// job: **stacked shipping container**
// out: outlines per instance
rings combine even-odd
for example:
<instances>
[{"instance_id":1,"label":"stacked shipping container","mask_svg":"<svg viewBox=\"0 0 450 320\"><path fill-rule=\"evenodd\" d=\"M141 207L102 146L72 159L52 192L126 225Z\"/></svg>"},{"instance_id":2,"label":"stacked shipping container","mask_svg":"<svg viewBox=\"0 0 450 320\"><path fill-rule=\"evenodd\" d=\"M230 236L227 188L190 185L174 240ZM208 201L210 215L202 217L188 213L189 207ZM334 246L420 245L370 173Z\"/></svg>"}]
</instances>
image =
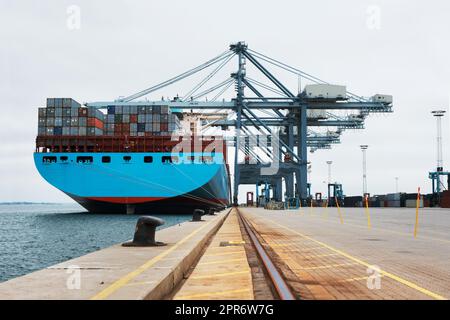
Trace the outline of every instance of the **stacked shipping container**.
<instances>
[{"instance_id":1,"label":"stacked shipping container","mask_svg":"<svg viewBox=\"0 0 450 320\"><path fill-rule=\"evenodd\" d=\"M111 136L166 136L170 134L181 127L180 121L176 115L172 114L169 107L157 105L149 106L108 106L106 115L101 111L93 107L84 107L74 100L70 98L48 98L46 108L39 108L38 123L38 136L100 136L104 135Z\"/></svg>"},{"instance_id":2,"label":"stacked shipping container","mask_svg":"<svg viewBox=\"0 0 450 320\"><path fill-rule=\"evenodd\" d=\"M47 106L44 108L39 108L38 115L38 136L58 136L62 135L79 136L98 136L103 135L103 128L104 114L100 111L94 108L83 107L77 102L70 98L47 98Z\"/></svg>"},{"instance_id":3,"label":"stacked shipping container","mask_svg":"<svg viewBox=\"0 0 450 320\"><path fill-rule=\"evenodd\" d=\"M105 135L112 136L121 136L125 135L134 136L165 136L169 135L174 131L180 128L180 122L177 116L171 113L169 106L152 105L154 106L108 106L105 124L106 124L106 130Z\"/></svg>"}]
</instances>

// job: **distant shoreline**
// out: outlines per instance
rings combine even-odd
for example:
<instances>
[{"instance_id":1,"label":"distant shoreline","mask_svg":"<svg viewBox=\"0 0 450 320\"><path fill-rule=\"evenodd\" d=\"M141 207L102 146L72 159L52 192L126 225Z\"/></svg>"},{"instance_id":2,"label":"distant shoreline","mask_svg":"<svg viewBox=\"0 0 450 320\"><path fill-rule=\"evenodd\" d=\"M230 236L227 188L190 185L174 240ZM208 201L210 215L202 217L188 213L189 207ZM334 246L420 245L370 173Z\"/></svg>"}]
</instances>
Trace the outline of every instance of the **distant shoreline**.
<instances>
[{"instance_id":1,"label":"distant shoreline","mask_svg":"<svg viewBox=\"0 0 450 320\"><path fill-rule=\"evenodd\" d=\"M54 205L67 204L71 204L69 203L62 203L44 202L0 202L0 205L34 205L38 204L43 205Z\"/></svg>"}]
</instances>

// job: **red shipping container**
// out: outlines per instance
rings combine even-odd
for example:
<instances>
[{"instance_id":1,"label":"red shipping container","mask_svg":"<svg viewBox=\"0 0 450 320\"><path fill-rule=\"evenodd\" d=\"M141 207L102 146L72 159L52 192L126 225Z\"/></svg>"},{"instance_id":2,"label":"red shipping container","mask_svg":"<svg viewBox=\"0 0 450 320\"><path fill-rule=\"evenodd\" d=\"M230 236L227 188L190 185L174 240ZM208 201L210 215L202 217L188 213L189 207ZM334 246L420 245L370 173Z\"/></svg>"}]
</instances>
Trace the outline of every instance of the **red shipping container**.
<instances>
[{"instance_id":1,"label":"red shipping container","mask_svg":"<svg viewBox=\"0 0 450 320\"><path fill-rule=\"evenodd\" d=\"M87 126L90 127L94 127L95 125L95 118L93 118L89 117L87 120Z\"/></svg>"},{"instance_id":2,"label":"red shipping container","mask_svg":"<svg viewBox=\"0 0 450 320\"><path fill-rule=\"evenodd\" d=\"M95 127L99 129L103 129L104 127L104 125L102 121L96 118L89 117L87 120L87 123L88 127Z\"/></svg>"},{"instance_id":3,"label":"red shipping container","mask_svg":"<svg viewBox=\"0 0 450 320\"><path fill-rule=\"evenodd\" d=\"M79 107L81 108L78 108L78 115L82 117L84 117L88 115L88 109L83 107Z\"/></svg>"},{"instance_id":4,"label":"red shipping container","mask_svg":"<svg viewBox=\"0 0 450 320\"><path fill-rule=\"evenodd\" d=\"M149 137L153 136L152 132L145 132L145 136L148 137Z\"/></svg>"},{"instance_id":5,"label":"red shipping container","mask_svg":"<svg viewBox=\"0 0 450 320\"><path fill-rule=\"evenodd\" d=\"M168 123L161 123L160 126L160 131L168 131Z\"/></svg>"},{"instance_id":6,"label":"red shipping container","mask_svg":"<svg viewBox=\"0 0 450 320\"><path fill-rule=\"evenodd\" d=\"M137 115L133 114L131 115L130 116L130 123L137 123L138 117Z\"/></svg>"},{"instance_id":7,"label":"red shipping container","mask_svg":"<svg viewBox=\"0 0 450 320\"><path fill-rule=\"evenodd\" d=\"M129 123L124 123L122 126L122 131L127 132L129 132L130 131L130 127Z\"/></svg>"},{"instance_id":8,"label":"red shipping container","mask_svg":"<svg viewBox=\"0 0 450 320\"><path fill-rule=\"evenodd\" d=\"M104 125L103 121L99 120L100 119L95 118L95 125L94 125L95 127L100 129L104 129Z\"/></svg>"}]
</instances>

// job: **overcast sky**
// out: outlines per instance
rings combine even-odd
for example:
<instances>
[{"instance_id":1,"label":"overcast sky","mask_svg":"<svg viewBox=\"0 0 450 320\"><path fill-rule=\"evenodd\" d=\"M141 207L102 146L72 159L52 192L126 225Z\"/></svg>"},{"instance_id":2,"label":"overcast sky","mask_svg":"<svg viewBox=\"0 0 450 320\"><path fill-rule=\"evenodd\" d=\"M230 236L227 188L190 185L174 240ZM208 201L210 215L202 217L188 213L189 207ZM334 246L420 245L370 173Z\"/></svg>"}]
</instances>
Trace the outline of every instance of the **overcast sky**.
<instances>
[{"instance_id":1,"label":"overcast sky","mask_svg":"<svg viewBox=\"0 0 450 320\"><path fill-rule=\"evenodd\" d=\"M431 191L427 172L436 166L435 122L429 111L435 108L448 109L450 93L450 18L450 1L307 1L131 1L23 1L2 0L0 4L0 95L2 99L0 109L0 201L70 201L66 196L46 183L36 171L32 157L37 129L37 107L44 105L46 97L72 97L79 101L113 100L119 96L131 94L173 76L226 50L230 43L243 40L252 48L333 83L346 85L350 91L366 96L378 93L392 94L394 98L394 114L372 115L366 122L366 130L344 132L341 145L311 154L313 191L325 191L323 182L328 178L326 160L333 160L333 180L342 181L346 195L360 194L362 187L362 156L358 145L367 143L368 190L371 194L394 192L396 175L401 191L414 192L419 185L427 192ZM449 115L443 119L444 139L444 168L448 167L450 152ZM73 21L67 8L75 4L80 10L80 28L71 28ZM172 96L178 93L167 90L154 97ZM286 78L289 84L294 80Z\"/></svg>"}]
</instances>

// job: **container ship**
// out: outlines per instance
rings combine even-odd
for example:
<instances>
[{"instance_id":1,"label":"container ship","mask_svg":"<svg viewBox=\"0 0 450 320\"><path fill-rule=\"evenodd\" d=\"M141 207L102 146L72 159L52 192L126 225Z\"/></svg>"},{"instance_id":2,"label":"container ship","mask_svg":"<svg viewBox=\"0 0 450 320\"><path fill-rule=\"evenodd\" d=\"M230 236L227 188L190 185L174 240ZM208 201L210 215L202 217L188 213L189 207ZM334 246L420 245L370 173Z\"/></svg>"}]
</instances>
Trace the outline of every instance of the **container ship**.
<instances>
[{"instance_id":1,"label":"container ship","mask_svg":"<svg viewBox=\"0 0 450 320\"><path fill-rule=\"evenodd\" d=\"M95 213L145 214L154 213L165 213L169 214L190 213L195 209L202 209L208 212L220 210L230 205L230 183L229 170L226 160L226 144L222 137L199 136L194 134L184 135L173 135L182 128L181 115L171 110L164 102L150 102L120 103L108 106L105 112L94 107L83 106L71 98L48 98L46 107L38 108L38 131L34 161L37 169L42 177L53 186L68 195L90 212Z\"/></svg>"}]
</instances>

